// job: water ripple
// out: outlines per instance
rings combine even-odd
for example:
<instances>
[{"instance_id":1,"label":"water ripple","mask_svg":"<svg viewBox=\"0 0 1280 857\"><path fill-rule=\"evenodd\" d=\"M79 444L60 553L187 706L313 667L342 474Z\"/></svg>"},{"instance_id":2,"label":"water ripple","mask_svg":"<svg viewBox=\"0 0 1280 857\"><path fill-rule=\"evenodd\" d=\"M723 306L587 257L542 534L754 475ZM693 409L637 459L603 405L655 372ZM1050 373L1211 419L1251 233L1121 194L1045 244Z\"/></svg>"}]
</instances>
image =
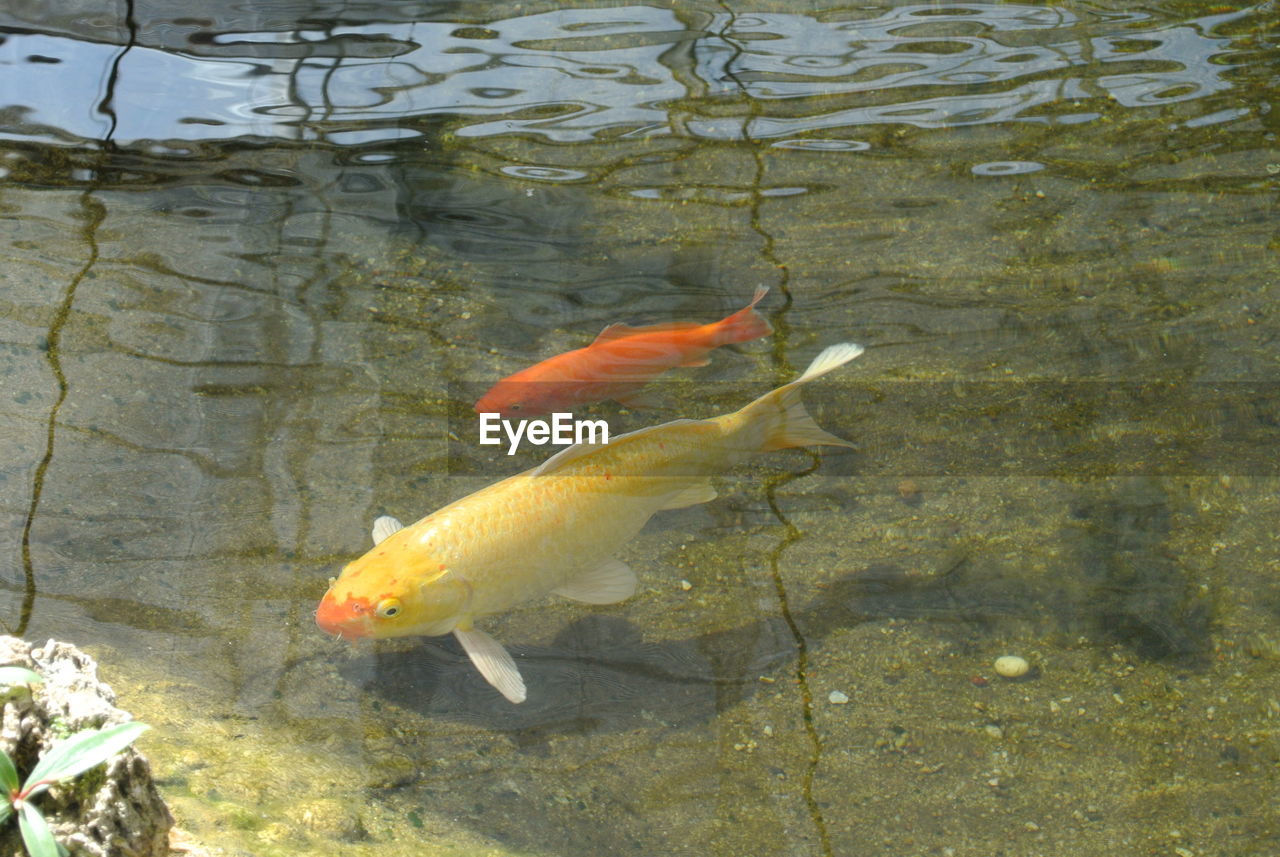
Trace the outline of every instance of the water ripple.
<instances>
[{"instance_id":1,"label":"water ripple","mask_svg":"<svg viewBox=\"0 0 1280 857\"><path fill-rule=\"evenodd\" d=\"M1252 8L1175 21L1146 11L1115 13L1013 4L970 3L961 6L907 5L872 16L850 8L839 16L775 12L711 16L691 25L670 10L644 6L540 12L487 22L352 20L321 28L230 28L226 23L149 21L140 30L142 43L123 47L115 25L91 33L19 19L19 12L0 13L0 27L11 30L0 45L0 137L77 145L110 137L118 145L259 138L366 146L422 137L425 122L448 122L459 137L532 136L558 144L628 136L687 136L716 140L790 138L809 132L882 124L940 127L1023 122L1089 122L1115 104L1134 109L1205 100L1203 116L1220 115L1222 106L1207 97L1233 88L1233 55L1244 56L1240 20L1262 12ZM1181 107L1180 122L1197 122L1196 108Z\"/></svg>"},{"instance_id":2,"label":"water ripple","mask_svg":"<svg viewBox=\"0 0 1280 857\"><path fill-rule=\"evenodd\" d=\"M971 169L974 175L985 176L997 176L1023 174L1035 172L1044 169L1045 165L1041 163L1032 161L998 161L974 165Z\"/></svg>"},{"instance_id":3,"label":"water ripple","mask_svg":"<svg viewBox=\"0 0 1280 857\"><path fill-rule=\"evenodd\" d=\"M866 142L854 140L826 139L790 139L773 142L773 148L791 149L817 151L864 151L871 148L871 144Z\"/></svg>"},{"instance_id":4,"label":"water ripple","mask_svg":"<svg viewBox=\"0 0 1280 857\"><path fill-rule=\"evenodd\" d=\"M590 174L579 170L567 169L555 167L534 165L512 165L501 168L501 172L514 177L540 181L561 182L579 181L585 178Z\"/></svg>"}]
</instances>

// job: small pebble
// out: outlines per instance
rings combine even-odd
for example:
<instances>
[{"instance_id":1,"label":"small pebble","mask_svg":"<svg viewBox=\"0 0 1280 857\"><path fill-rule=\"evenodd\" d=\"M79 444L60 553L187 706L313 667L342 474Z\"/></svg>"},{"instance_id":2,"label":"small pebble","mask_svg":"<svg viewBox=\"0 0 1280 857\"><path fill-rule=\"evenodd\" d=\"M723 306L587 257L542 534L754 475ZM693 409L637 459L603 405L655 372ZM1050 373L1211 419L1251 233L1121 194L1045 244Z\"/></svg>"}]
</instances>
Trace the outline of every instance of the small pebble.
<instances>
[{"instance_id":1,"label":"small pebble","mask_svg":"<svg viewBox=\"0 0 1280 857\"><path fill-rule=\"evenodd\" d=\"M686 579L682 579L680 582L680 586L682 590L687 591L691 590L692 586L692 583Z\"/></svg>"},{"instance_id":2,"label":"small pebble","mask_svg":"<svg viewBox=\"0 0 1280 857\"><path fill-rule=\"evenodd\" d=\"M828 696L829 702L833 704L846 704L850 701L850 697L846 694L840 691L832 691Z\"/></svg>"},{"instance_id":3,"label":"small pebble","mask_svg":"<svg viewBox=\"0 0 1280 857\"><path fill-rule=\"evenodd\" d=\"M995 672L1002 677L1011 679L1023 676L1030 670L1030 664L1026 659L1015 655L1006 655L995 659L994 666Z\"/></svg>"}]
</instances>

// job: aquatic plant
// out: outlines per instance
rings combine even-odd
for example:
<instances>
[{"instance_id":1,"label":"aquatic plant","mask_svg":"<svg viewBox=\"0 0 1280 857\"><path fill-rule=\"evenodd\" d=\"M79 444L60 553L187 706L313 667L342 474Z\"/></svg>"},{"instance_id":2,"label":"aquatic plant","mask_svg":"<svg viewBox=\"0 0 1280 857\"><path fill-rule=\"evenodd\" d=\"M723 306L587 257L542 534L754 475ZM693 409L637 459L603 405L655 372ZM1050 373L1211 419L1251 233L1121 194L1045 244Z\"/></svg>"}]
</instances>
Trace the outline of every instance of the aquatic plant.
<instances>
[{"instance_id":1,"label":"aquatic plant","mask_svg":"<svg viewBox=\"0 0 1280 857\"><path fill-rule=\"evenodd\" d=\"M101 729L84 730L59 741L38 761L24 782L20 783L18 771L13 761L5 751L0 750L0 785L3 789L3 799L0 803L0 826L16 812L23 842L31 857L60 857L68 852L55 840L44 816L31 801L36 796L58 782L78 775L106 761L123 750L149 727L138 722L128 722ZM40 682L39 675L23 667L0 667L0 685L28 685Z\"/></svg>"}]
</instances>

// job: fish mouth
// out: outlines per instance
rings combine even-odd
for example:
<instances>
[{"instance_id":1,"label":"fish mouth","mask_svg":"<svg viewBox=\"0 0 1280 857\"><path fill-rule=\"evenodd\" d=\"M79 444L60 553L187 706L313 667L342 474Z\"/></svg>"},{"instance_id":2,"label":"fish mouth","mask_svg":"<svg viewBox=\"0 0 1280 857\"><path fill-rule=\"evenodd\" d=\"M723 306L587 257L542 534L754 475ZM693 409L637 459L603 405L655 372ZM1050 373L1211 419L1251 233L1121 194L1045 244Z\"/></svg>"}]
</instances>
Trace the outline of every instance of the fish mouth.
<instances>
[{"instance_id":1,"label":"fish mouth","mask_svg":"<svg viewBox=\"0 0 1280 857\"><path fill-rule=\"evenodd\" d=\"M318 608L315 614L315 620L320 629L326 633L350 641L363 637L368 636L369 632L367 619L350 615L335 604L326 600Z\"/></svg>"},{"instance_id":2,"label":"fish mouth","mask_svg":"<svg viewBox=\"0 0 1280 857\"><path fill-rule=\"evenodd\" d=\"M332 636L337 637L349 642L359 639L363 635L351 628L329 625L318 622L317 623L324 632Z\"/></svg>"}]
</instances>

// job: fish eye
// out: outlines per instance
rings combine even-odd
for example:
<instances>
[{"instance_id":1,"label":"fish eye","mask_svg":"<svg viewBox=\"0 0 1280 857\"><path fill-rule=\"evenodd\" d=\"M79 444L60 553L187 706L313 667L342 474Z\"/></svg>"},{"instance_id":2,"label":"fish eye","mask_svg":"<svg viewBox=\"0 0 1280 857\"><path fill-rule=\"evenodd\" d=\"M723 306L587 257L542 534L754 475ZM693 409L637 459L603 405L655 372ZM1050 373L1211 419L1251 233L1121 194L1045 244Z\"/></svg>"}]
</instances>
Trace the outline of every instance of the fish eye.
<instances>
[{"instance_id":1,"label":"fish eye","mask_svg":"<svg viewBox=\"0 0 1280 857\"><path fill-rule=\"evenodd\" d=\"M392 618L399 614L402 608L399 599L393 598L386 598L379 602L375 609L377 615L381 618Z\"/></svg>"},{"instance_id":2,"label":"fish eye","mask_svg":"<svg viewBox=\"0 0 1280 857\"><path fill-rule=\"evenodd\" d=\"M522 404L518 403L512 403L508 405L508 409L512 411L520 411L522 408Z\"/></svg>"}]
</instances>

